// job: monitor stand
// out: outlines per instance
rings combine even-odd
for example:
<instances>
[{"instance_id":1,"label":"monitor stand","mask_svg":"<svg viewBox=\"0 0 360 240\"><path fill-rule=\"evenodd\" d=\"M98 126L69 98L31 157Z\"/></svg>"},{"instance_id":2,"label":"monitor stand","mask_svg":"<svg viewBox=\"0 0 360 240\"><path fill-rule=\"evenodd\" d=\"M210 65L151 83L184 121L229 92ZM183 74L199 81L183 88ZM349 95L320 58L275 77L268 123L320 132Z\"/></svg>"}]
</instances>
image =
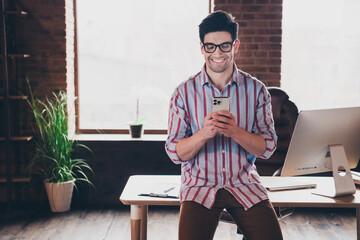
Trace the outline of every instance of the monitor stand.
<instances>
[{"instance_id":1,"label":"monitor stand","mask_svg":"<svg viewBox=\"0 0 360 240\"><path fill-rule=\"evenodd\" d=\"M328 189L318 189L312 193L315 194L334 198L337 197L349 195L353 195L356 191L355 185L352 177L343 145L329 145L331 157L333 174L334 184L335 185Z\"/></svg>"}]
</instances>

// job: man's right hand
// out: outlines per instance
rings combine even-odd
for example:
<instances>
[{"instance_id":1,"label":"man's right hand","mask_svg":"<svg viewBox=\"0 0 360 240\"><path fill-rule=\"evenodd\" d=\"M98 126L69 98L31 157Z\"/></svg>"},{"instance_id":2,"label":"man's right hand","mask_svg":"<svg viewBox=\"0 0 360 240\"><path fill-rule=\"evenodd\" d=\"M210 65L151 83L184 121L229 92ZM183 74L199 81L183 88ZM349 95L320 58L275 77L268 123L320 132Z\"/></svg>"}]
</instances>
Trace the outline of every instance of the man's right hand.
<instances>
[{"instance_id":1,"label":"man's right hand","mask_svg":"<svg viewBox=\"0 0 360 240\"><path fill-rule=\"evenodd\" d=\"M201 134L203 138L207 140L212 138L216 136L217 132L217 131L214 125L215 125L216 121L213 117L214 114L217 114L213 112L211 113L209 113L206 117L205 115L204 121L204 125L202 129L200 130L200 134Z\"/></svg>"},{"instance_id":2,"label":"man's right hand","mask_svg":"<svg viewBox=\"0 0 360 240\"><path fill-rule=\"evenodd\" d=\"M204 119L204 125L201 129L191 136L180 140L179 141L176 146L176 151L179 157L182 161L187 161L193 158L198 152L206 143L208 140L216 136L217 132L214 125L216 121L213 117L213 113L209 113Z\"/></svg>"}]
</instances>

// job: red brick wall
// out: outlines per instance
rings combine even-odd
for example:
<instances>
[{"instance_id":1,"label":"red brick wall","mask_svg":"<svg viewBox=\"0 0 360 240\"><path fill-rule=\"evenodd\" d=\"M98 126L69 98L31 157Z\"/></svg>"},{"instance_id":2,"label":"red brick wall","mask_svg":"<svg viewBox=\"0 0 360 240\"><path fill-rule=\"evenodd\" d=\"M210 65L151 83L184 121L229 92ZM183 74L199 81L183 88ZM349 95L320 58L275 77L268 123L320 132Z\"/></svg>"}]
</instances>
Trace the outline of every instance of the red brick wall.
<instances>
[{"instance_id":1,"label":"red brick wall","mask_svg":"<svg viewBox=\"0 0 360 240\"><path fill-rule=\"evenodd\" d=\"M30 54L30 58L16 58L17 69L15 74L10 71L9 75L13 77L16 76L17 80L11 80L9 89L12 94L28 94L28 88L26 82L26 76L29 79L35 95L42 98L47 95L50 96L53 90L66 90L66 75L65 15L64 0L56 0L52 1L46 0L5 0L6 3L9 2L15 3L16 10L23 10L29 14L26 16L17 16L15 19L12 15L7 18L9 24L6 28L11 29L11 35L8 36L8 43L11 43L8 49L8 54L15 53L23 53ZM20 128L20 135L25 136L33 134L31 124L33 120L25 101L17 102L18 107L14 104L10 105L11 127L13 135L19 134L12 129ZM14 184L13 193L13 199L17 201L34 201L38 199L44 199L44 195L42 182L37 182L33 178L31 183L23 184ZM27 162L31 159L34 153L34 142L18 144L12 144L13 156L22 155L20 170L24 174ZM5 173L4 146L0 144L0 177L4 177ZM0 186L0 202L6 201L6 185L1 183ZM15 113L19 120L13 121ZM17 161L18 157L14 157L12 161L13 163ZM0 129L4 126L0 118ZM2 119L2 105L0 116ZM0 82L4 81L1 76ZM13 172L16 167L12 166ZM16 48L11 46L16 44Z\"/></svg>"},{"instance_id":2,"label":"red brick wall","mask_svg":"<svg viewBox=\"0 0 360 240\"><path fill-rule=\"evenodd\" d=\"M47 1L49 0L19 0L17 5L19 9L23 9L30 14L26 17L19 18L17 27L19 34L18 39L21 44L20 51L31 54L30 58L26 59L25 66L25 72L20 75L27 75L30 81L36 95L44 96L50 94L54 90L66 90L66 62L65 21L65 5L63 0Z\"/></svg>"},{"instance_id":3,"label":"red brick wall","mask_svg":"<svg viewBox=\"0 0 360 240\"><path fill-rule=\"evenodd\" d=\"M268 86L280 86L281 74L281 52L282 30L282 0L215 0L215 5L214 10L223 10L232 14L239 24L239 29L240 49L235 60L238 68L249 73L265 83Z\"/></svg>"}]
</instances>

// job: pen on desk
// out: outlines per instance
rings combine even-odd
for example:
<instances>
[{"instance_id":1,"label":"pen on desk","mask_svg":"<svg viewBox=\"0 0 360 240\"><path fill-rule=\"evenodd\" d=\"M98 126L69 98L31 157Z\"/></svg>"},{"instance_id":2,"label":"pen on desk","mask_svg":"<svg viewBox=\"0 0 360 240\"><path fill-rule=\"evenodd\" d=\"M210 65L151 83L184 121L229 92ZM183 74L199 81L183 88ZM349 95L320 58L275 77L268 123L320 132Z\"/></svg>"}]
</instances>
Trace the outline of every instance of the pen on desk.
<instances>
[{"instance_id":1,"label":"pen on desk","mask_svg":"<svg viewBox=\"0 0 360 240\"><path fill-rule=\"evenodd\" d=\"M171 196L167 194L161 194L151 193L149 194L138 194L138 196L143 196L154 197L167 198L171 198L178 199L178 197L176 196Z\"/></svg>"},{"instance_id":2,"label":"pen on desk","mask_svg":"<svg viewBox=\"0 0 360 240\"><path fill-rule=\"evenodd\" d=\"M174 189L176 187L174 186L173 186L168 189L164 190L164 193L166 193Z\"/></svg>"}]
</instances>

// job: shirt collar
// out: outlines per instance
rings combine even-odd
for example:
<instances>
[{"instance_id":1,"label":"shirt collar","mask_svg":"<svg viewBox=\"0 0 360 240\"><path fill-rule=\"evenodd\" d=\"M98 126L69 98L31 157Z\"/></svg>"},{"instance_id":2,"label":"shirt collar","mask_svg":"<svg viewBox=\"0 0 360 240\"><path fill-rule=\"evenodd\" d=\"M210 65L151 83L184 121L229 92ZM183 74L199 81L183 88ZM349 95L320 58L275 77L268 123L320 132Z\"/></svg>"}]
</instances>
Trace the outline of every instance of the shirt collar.
<instances>
[{"instance_id":1,"label":"shirt collar","mask_svg":"<svg viewBox=\"0 0 360 240\"><path fill-rule=\"evenodd\" d=\"M237 67L235 63L233 63L233 69L232 78L230 82L230 84L234 84L234 83L238 85L240 85L239 76L239 72Z\"/></svg>"},{"instance_id":2,"label":"shirt collar","mask_svg":"<svg viewBox=\"0 0 360 240\"><path fill-rule=\"evenodd\" d=\"M200 73L202 84L203 86L209 84L210 86L210 81L209 77L206 72L206 62L203 66L203 67L201 71L201 75Z\"/></svg>"}]
</instances>

